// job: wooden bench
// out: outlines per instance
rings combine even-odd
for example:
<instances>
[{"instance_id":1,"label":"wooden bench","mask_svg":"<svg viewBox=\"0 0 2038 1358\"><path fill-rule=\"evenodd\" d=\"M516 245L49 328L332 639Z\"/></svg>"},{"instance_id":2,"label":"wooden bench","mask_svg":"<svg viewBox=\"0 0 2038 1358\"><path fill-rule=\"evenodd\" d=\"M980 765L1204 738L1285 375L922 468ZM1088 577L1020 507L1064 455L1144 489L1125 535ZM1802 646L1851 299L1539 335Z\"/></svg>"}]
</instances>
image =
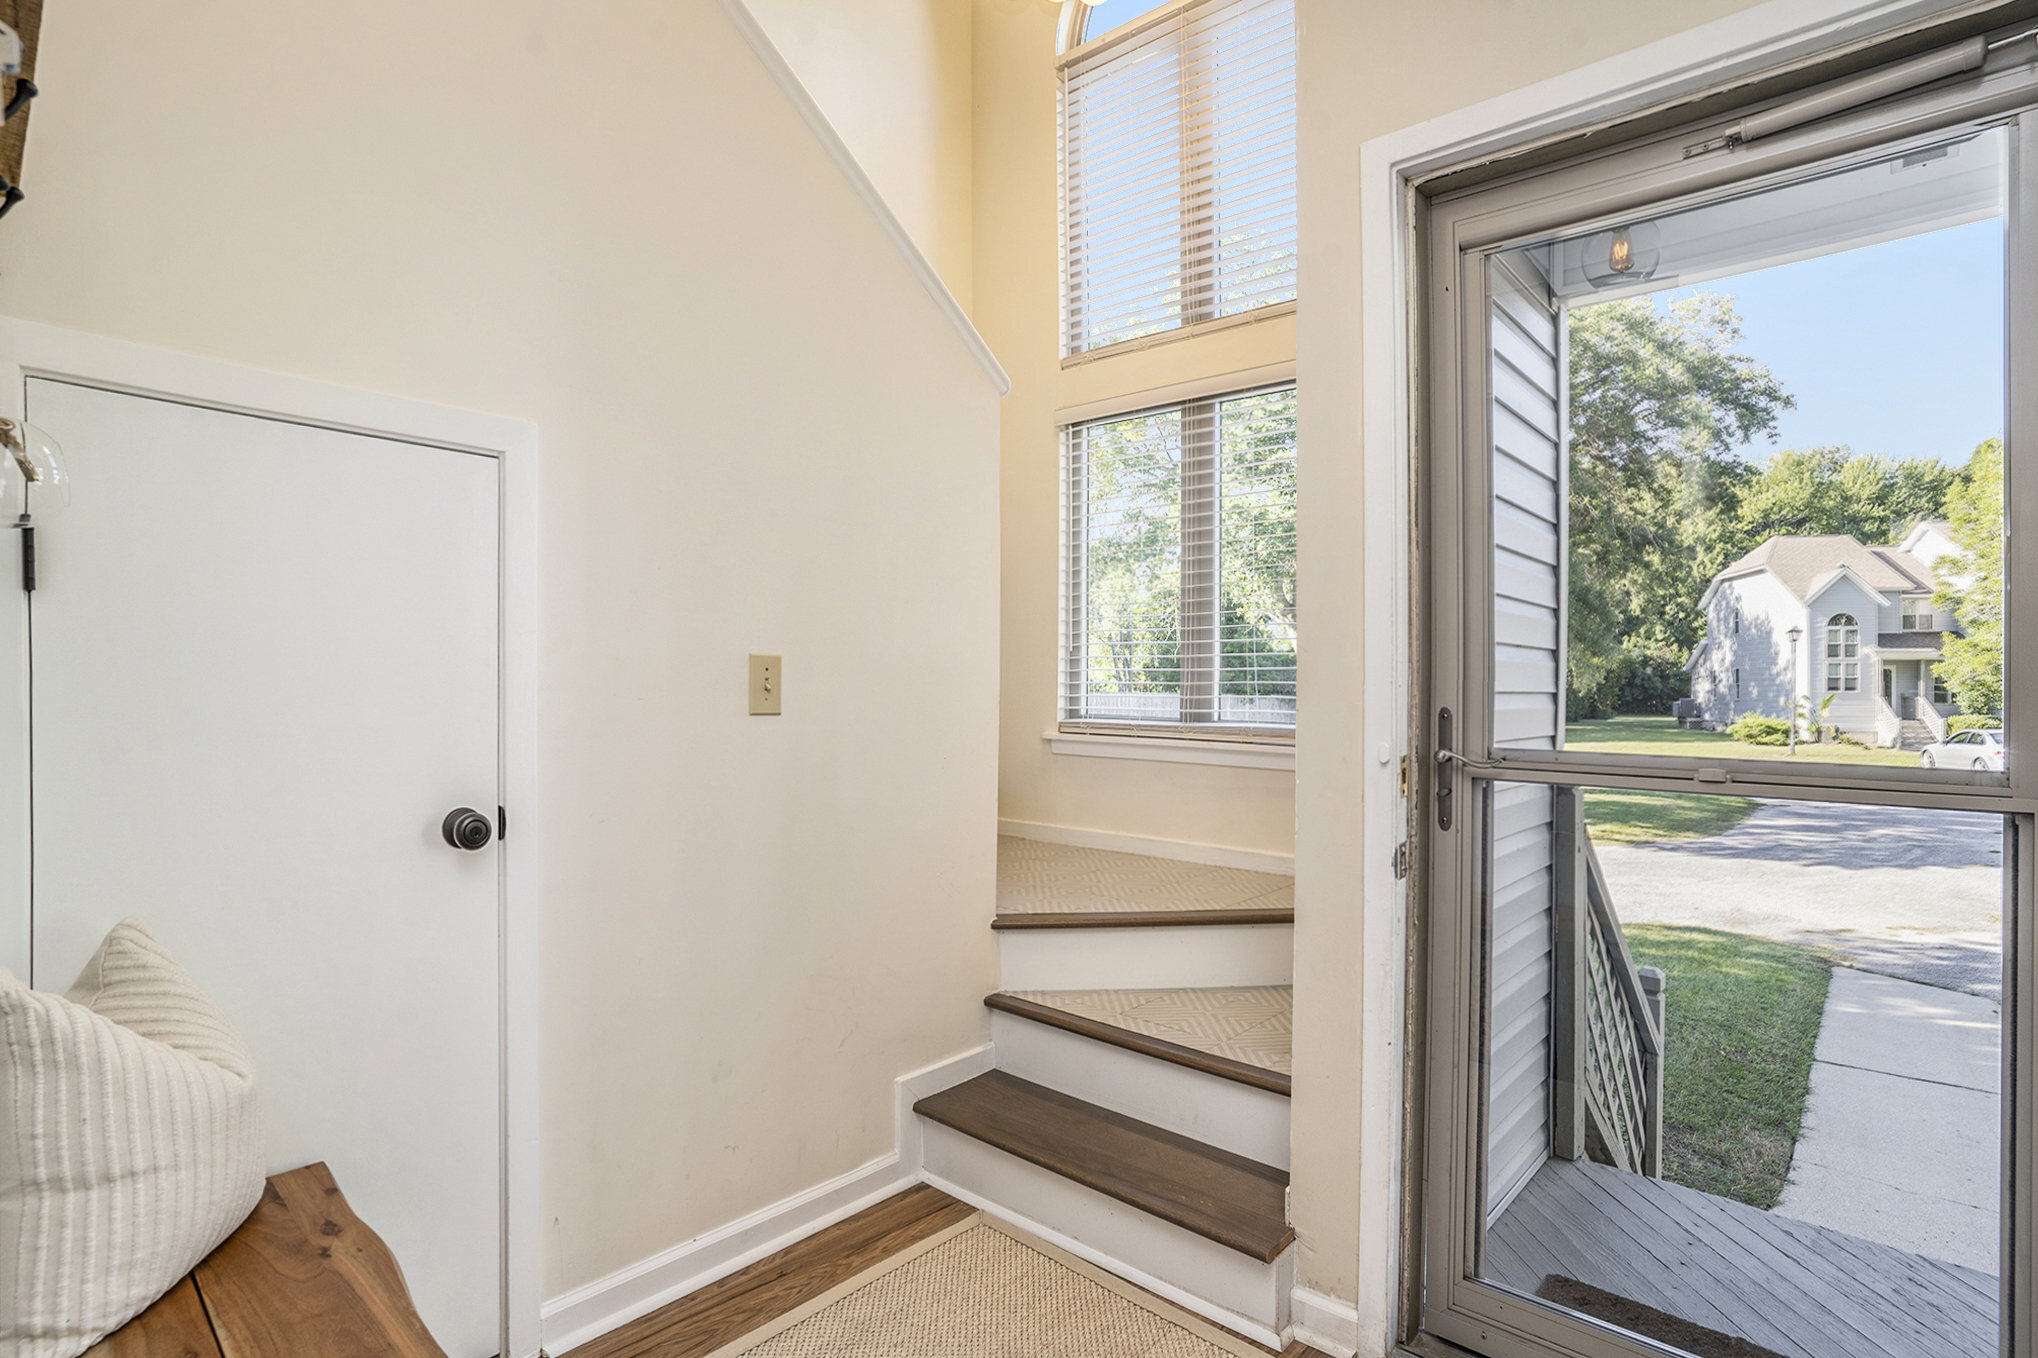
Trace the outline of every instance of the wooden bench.
<instances>
[{"instance_id":1,"label":"wooden bench","mask_svg":"<svg viewBox=\"0 0 2038 1358\"><path fill-rule=\"evenodd\" d=\"M446 1358L417 1315L396 1260L377 1234L355 1216L326 1166L321 1162L270 1179L260 1204L242 1226L172 1290L134 1320L87 1352L85 1358L350 1358Z\"/></svg>"}]
</instances>

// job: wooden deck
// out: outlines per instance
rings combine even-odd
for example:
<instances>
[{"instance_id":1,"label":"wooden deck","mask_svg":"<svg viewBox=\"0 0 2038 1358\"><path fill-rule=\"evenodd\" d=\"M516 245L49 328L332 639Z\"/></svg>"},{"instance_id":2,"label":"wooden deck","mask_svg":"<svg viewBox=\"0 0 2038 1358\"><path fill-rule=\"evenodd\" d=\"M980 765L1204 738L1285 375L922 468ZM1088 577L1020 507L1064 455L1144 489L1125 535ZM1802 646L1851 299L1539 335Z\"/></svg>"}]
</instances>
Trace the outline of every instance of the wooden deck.
<instances>
[{"instance_id":1,"label":"wooden deck","mask_svg":"<svg viewBox=\"0 0 2038 1358\"><path fill-rule=\"evenodd\" d=\"M1585 1161L1552 1160L1538 1172L1488 1232L1485 1279L1534 1295L1581 1295L1596 1289L1788 1358L1911 1358L1928 1353L1953 1358L1994 1358L1998 1351L1999 1286L1996 1277L1749 1207L1736 1202ZM1598 1317L1642 1333L1650 1322L1645 1312ZM1553 1281L1566 1279L1588 1285L1582 1291Z\"/></svg>"}]
</instances>

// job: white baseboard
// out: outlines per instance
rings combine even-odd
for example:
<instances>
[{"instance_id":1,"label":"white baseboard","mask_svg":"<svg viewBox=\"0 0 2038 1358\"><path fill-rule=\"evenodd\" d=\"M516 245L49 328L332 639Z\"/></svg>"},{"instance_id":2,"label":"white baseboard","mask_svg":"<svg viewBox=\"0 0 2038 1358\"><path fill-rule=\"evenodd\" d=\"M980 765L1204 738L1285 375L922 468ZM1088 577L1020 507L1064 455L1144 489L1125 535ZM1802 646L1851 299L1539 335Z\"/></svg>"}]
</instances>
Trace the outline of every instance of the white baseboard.
<instances>
[{"instance_id":1,"label":"white baseboard","mask_svg":"<svg viewBox=\"0 0 2038 1358\"><path fill-rule=\"evenodd\" d=\"M1299 1286L1292 1291L1292 1315L1294 1338L1337 1358L1355 1358L1360 1340L1358 1313L1354 1305Z\"/></svg>"},{"instance_id":2,"label":"white baseboard","mask_svg":"<svg viewBox=\"0 0 2038 1358\"><path fill-rule=\"evenodd\" d=\"M991 1047L986 1045L900 1077L895 1083L899 1110L898 1149L867 1164L550 1301L542 1307L540 1330L545 1353L556 1355L593 1340L912 1186L920 1180L921 1148L919 1120L910 1113L913 1101L991 1069Z\"/></svg>"},{"instance_id":3,"label":"white baseboard","mask_svg":"<svg viewBox=\"0 0 2038 1358\"><path fill-rule=\"evenodd\" d=\"M540 1313L544 1352L553 1355L565 1353L906 1189L918 1176L903 1169L895 1152L547 1302Z\"/></svg>"},{"instance_id":4,"label":"white baseboard","mask_svg":"<svg viewBox=\"0 0 2038 1358\"><path fill-rule=\"evenodd\" d=\"M924 1123L913 1111L913 1105L919 1100L990 1071L996 1065L993 1045L987 1043L900 1077L895 1082L897 1145L901 1171L917 1180L924 1167Z\"/></svg>"},{"instance_id":5,"label":"white baseboard","mask_svg":"<svg viewBox=\"0 0 2038 1358\"><path fill-rule=\"evenodd\" d=\"M1138 854L1161 858L1292 876L1294 872L1294 854L1272 852L1001 818L999 822L999 834L1044 842Z\"/></svg>"}]
</instances>

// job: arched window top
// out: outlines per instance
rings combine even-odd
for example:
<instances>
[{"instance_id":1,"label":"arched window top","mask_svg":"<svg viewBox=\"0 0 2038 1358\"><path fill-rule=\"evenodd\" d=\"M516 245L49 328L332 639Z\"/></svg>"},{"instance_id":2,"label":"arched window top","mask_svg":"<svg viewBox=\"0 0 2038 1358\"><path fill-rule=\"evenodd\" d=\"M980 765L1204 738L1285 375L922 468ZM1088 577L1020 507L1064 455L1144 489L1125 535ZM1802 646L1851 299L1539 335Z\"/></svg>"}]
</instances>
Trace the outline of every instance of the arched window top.
<instances>
[{"instance_id":1,"label":"arched window top","mask_svg":"<svg viewBox=\"0 0 2038 1358\"><path fill-rule=\"evenodd\" d=\"M1860 634L1856 617L1847 613L1837 613L1829 617L1827 627L1827 659L1853 659L1858 655Z\"/></svg>"},{"instance_id":2,"label":"arched window top","mask_svg":"<svg viewBox=\"0 0 2038 1358\"><path fill-rule=\"evenodd\" d=\"M1058 30L1057 52L1065 52L1076 46L1103 36L1155 10L1171 4L1174 0L1063 0L1063 11Z\"/></svg>"}]
</instances>

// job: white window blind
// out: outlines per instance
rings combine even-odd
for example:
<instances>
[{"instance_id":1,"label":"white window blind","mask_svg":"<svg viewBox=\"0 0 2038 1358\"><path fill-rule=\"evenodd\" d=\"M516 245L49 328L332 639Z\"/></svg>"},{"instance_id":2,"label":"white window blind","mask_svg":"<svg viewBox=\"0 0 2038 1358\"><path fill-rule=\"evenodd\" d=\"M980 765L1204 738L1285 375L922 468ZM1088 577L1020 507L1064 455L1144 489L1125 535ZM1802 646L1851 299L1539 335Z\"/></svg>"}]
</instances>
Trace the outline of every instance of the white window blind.
<instances>
[{"instance_id":1,"label":"white window blind","mask_svg":"<svg viewBox=\"0 0 2038 1358\"><path fill-rule=\"evenodd\" d=\"M1296 297L1295 37L1292 0L1201 0L1070 54L1062 66L1061 99L1065 356L1290 301Z\"/></svg>"},{"instance_id":2,"label":"white window blind","mask_svg":"<svg viewBox=\"0 0 2038 1358\"><path fill-rule=\"evenodd\" d=\"M1065 428L1062 722L1064 729L1131 724L1176 729L1186 734L1289 735L1295 723L1295 487L1296 391L1293 384L1172 405Z\"/></svg>"}]
</instances>

